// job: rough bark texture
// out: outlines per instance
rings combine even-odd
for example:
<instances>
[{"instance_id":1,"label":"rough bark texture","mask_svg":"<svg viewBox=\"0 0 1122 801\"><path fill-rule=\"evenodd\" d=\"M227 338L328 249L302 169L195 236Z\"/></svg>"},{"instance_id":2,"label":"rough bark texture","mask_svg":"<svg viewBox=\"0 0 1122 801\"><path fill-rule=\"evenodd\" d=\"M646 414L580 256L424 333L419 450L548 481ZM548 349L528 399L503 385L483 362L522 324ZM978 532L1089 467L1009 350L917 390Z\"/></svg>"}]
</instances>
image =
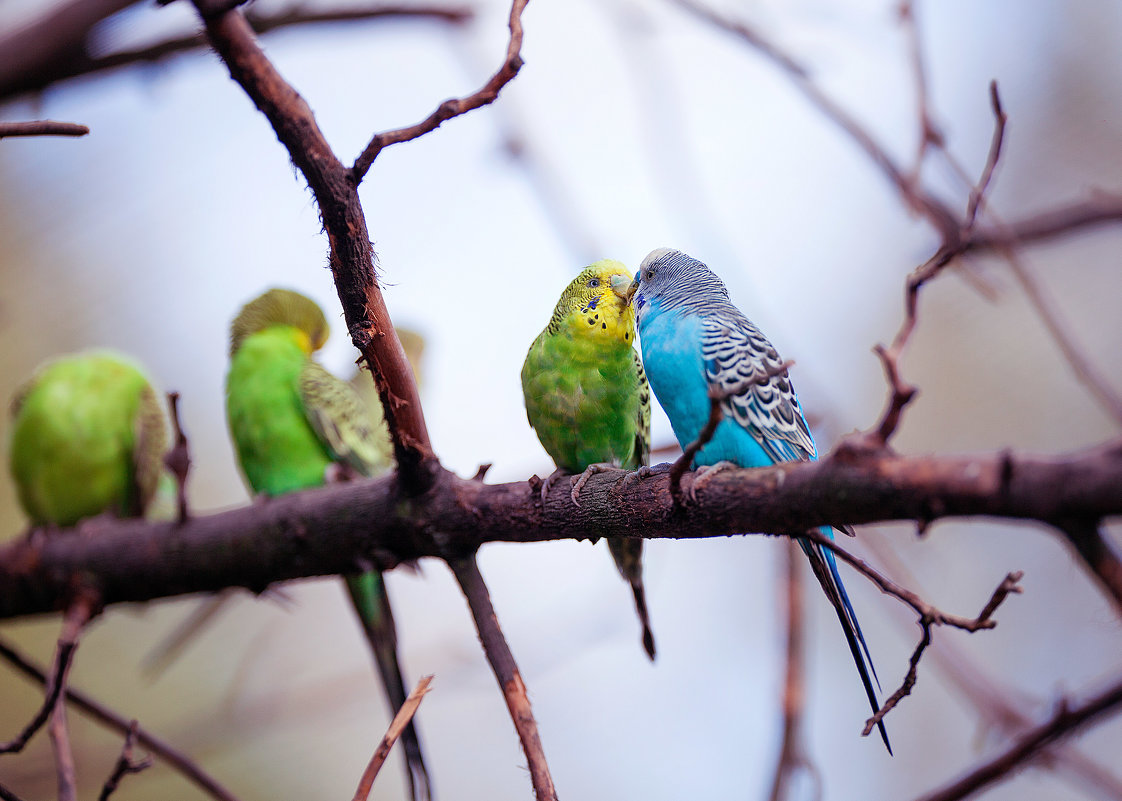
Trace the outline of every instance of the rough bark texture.
<instances>
[{"instance_id":1,"label":"rough bark texture","mask_svg":"<svg viewBox=\"0 0 1122 801\"><path fill-rule=\"evenodd\" d=\"M428 491L412 498L399 494L396 476L317 489L175 524L95 521L82 530L30 537L0 549L0 618L53 611L74 575L93 582L108 605L241 586L258 592L277 580L351 572L365 559L387 567L412 558L468 555L487 541L526 542L613 535L659 538L711 537L746 532L801 532L819 525L982 515L1035 520L1053 524L1122 514L1122 447L1116 446L1058 457L1013 456L913 457L844 448L821 462L722 472L707 483L696 504L674 505L665 472L637 482L621 470L594 475L583 489L580 508L572 504L566 482L556 484L543 508L533 482L488 485L440 471ZM1118 598L1122 587L1106 587Z\"/></svg>"}]
</instances>

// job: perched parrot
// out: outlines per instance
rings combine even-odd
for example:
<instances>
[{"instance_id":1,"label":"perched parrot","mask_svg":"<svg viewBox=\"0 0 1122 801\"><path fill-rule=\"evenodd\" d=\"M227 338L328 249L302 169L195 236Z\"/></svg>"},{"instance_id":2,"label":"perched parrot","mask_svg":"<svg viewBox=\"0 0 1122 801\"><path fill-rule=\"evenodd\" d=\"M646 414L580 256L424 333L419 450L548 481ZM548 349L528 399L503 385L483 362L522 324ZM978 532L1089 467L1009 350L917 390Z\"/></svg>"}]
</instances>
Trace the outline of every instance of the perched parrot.
<instances>
[{"instance_id":1,"label":"perched parrot","mask_svg":"<svg viewBox=\"0 0 1122 801\"><path fill-rule=\"evenodd\" d=\"M335 377L312 359L311 354L323 345L330 331L322 311L312 300L290 290L272 289L245 305L231 324L230 366L227 378L227 419L242 471L253 492L270 496L323 485L331 472L343 468L368 477L387 470L391 463L391 448L384 420L372 415L370 407L349 384ZM396 633L388 595L380 572L376 570L345 577L347 588L374 656L390 704L396 712L408 697L396 652ZM408 780L413 801L431 800L432 794L417 731L411 721L401 736L405 751Z\"/></svg>"},{"instance_id":2,"label":"perched parrot","mask_svg":"<svg viewBox=\"0 0 1122 801\"><path fill-rule=\"evenodd\" d=\"M728 391L782 363L773 345L731 302L725 284L703 263L677 250L657 249L643 260L631 288L645 366L652 388L668 416L679 444L684 448L697 440L710 415L710 390ZM786 371L742 389L721 402L723 417L710 440L694 458L694 466L724 466L759 467L785 461L816 460L817 450ZM805 540L799 541L826 595L836 611L873 711L879 707L873 684L876 674L865 640L830 551ZM877 725L889 754L891 749L883 722ZM824 527L822 533L832 537L831 529Z\"/></svg>"},{"instance_id":3,"label":"perched parrot","mask_svg":"<svg viewBox=\"0 0 1122 801\"><path fill-rule=\"evenodd\" d=\"M605 467L638 468L648 463L650 438L650 393L638 353L632 348L635 337L634 316L626 298L632 275L620 262L604 259L584 269L564 290L549 322L530 347L520 375L528 420L560 472L585 474L572 479L572 499L576 503L585 477ZM649 622L642 578L642 539L608 538L608 546L619 571L631 587L642 628L642 643L650 659L655 658L655 645Z\"/></svg>"},{"instance_id":4,"label":"perched parrot","mask_svg":"<svg viewBox=\"0 0 1122 801\"><path fill-rule=\"evenodd\" d=\"M161 402L145 375L126 357L107 351L94 351L58 358L43 365L17 393L11 404L10 467L20 502L33 525L71 526L81 519L107 513L122 517L143 517L154 496L164 471L162 458L167 445L167 430Z\"/></svg>"}]
</instances>

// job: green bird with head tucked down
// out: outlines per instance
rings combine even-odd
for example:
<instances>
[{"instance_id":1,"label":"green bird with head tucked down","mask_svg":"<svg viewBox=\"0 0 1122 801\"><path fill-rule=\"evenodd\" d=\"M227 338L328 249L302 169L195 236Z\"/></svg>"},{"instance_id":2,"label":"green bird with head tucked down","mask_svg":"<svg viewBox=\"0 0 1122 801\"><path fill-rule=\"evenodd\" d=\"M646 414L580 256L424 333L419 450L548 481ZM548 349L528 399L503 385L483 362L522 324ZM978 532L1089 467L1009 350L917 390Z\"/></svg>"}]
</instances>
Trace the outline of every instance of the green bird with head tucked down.
<instances>
[{"instance_id":1,"label":"green bird with head tucked down","mask_svg":"<svg viewBox=\"0 0 1122 801\"><path fill-rule=\"evenodd\" d=\"M564 290L549 322L530 347L520 374L528 420L560 472L581 473L572 479L572 500L577 504L580 490L589 475L609 467L636 469L648 463L650 444L650 392L639 356L634 349L635 333L634 314L626 299L632 276L620 262L604 259L585 268ZM642 641L649 658L655 658L655 644L649 621L642 576L642 539L608 538L609 549L622 576L630 583L642 629ZM549 487L548 480L543 487L543 499Z\"/></svg>"},{"instance_id":2,"label":"green bird with head tucked down","mask_svg":"<svg viewBox=\"0 0 1122 801\"><path fill-rule=\"evenodd\" d=\"M160 401L144 373L127 358L109 351L95 351L61 357L42 365L16 395L11 404L12 426L9 444L9 463L21 505L34 525L70 526L82 519L106 513L122 517L142 517L153 500L163 473L163 456L167 443L167 431Z\"/></svg>"},{"instance_id":3,"label":"green bird with head tucked down","mask_svg":"<svg viewBox=\"0 0 1122 801\"><path fill-rule=\"evenodd\" d=\"M271 289L242 308L231 325L230 366L227 378L227 419L242 471L252 491L269 497L325 484L331 472L342 468L369 477L385 471L392 463L387 427L350 385L334 376L310 357L327 339L329 329L322 310L309 298L287 289ZM347 588L371 648L388 698L395 711L406 701L406 691L396 651L396 633L388 596L380 571L345 576ZM416 728L411 721L402 734L410 789L414 801L432 798L431 789Z\"/></svg>"}]
</instances>

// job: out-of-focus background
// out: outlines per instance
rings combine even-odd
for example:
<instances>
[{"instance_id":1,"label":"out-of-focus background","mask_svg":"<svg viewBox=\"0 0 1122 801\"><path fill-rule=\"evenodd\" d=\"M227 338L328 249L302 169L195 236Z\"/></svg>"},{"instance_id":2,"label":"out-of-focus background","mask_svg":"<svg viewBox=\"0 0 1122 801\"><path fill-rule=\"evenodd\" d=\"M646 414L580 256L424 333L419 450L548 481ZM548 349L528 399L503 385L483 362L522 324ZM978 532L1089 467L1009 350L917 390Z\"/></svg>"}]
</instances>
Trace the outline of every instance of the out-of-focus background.
<instances>
[{"instance_id":1,"label":"out-of-focus background","mask_svg":"<svg viewBox=\"0 0 1122 801\"><path fill-rule=\"evenodd\" d=\"M523 414L518 373L527 347L546 322L559 291L584 264L606 256L636 265L651 248L677 246L709 263L727 282L734 300L797 365L792 374L824 451L839 435L874 423L886 391L871 345L889 340L901 322L903 278L938 245L930 226L914 218L866 157L759 55L667 2L534 0L525 13L524 69L495 104L382 154L361 189L393 320L426 336L424 406L437 455L462 476L491 461L490 481L513 481L552 469ZM344 333L314 202L267 124L212 54L201 51L67 83L0 106L2 120L51 117L90 125L86 139L0 140L0 396L6 398L43 358L101 345L133 353L162 388L179 390L194 463L189 490L196 511L248 503L224 426L223 390L228 322L242 302L276 284L316 297L336 325L322 362L345 375L356 357ZM782 654L780 543L764 537L649 543L645 571L659 659L646 662L629 596L603 547L573 542L484 548L480 561L503 626L527 681L554 777L564 799L764 798L778 748ZM142 676L137 663L198 601L192 598L108 611L84 637L70 681L194 756L243 799L349 797L390 716L339 582L327 579L289 585L290 606L243 597L157 681ZM1122 6L1100 0L940 2L917 8L933 109L952 150L975 176L984 163L992 128L986 84L996 78L1011 121L991 203L1007 221L1122 183ZM971 262L990 299L952 271L922 292L920 325L902 366L921 390L895 443L902 452L1069 451L1117 436L1117 428L1082 388L1002 260ZM924 596L947 611L975 615L1007 570L1025 570L1025 593L1006 602L994 632L936 631L935 648L950 644L1032 716L1045 717L1056 694L1100 688L1122 661L1122 634L1112 610L1058 540L1041 527L964 520L939 523L920 541L910 526L863 527L852 548L887 547L909 568ZM287 29L263 39L268 54L308 101L335 150L350 161L374 132L419 120L445 98L474 91L500 62L507 36L504 0L476 0L477 18L464 28L427 21L370 22ZM886 719L897 757L858 733L869 711L832 611L812 587L807 737L828 800L910 798L959 772L1001 743L931 658L922 663L917 690ZM417 718L440 800L529 798L523 756L455 583L439 561L388 577L408 676L437 675ZM918 141L914 75L895 3L882 0L723 3L800 59L820 84L909 165ZM1122 230L1105 228L1026 250L1026 262L1093 363L1122 391ZM887 693L899 683L918 632L895 602L843 569ZM151 43L198 25L188 4L137 7L109 19L96 33L104 52ZM121 739L71 714L83 798L95 795L117 756ZM0 756L0 781L28 799L52 797L55 773L43 733L22 756ZM986 796L1024 801L1103 796L1042 770L1026 770ZM38 706L42 693L0 664L0 738L12 737ZM198 799L199 791L162 765L125 780L116 798ZM0 632L44 663L50 660L58 619L4 622ZM1114 768L1122 745L1122 721L1096 727L1077 747ZM937 157L924 172L926 183L961 209L966 190ZM6 475L0 483L0 538L18 537L25 526ZM5 0L0 28L23 25L53 6L36 0ZM373 798L402 799L404 781L396 761L380 774ZM656 410L655 445L674 441L664 416Z\"/></svg>"}]
</instances>

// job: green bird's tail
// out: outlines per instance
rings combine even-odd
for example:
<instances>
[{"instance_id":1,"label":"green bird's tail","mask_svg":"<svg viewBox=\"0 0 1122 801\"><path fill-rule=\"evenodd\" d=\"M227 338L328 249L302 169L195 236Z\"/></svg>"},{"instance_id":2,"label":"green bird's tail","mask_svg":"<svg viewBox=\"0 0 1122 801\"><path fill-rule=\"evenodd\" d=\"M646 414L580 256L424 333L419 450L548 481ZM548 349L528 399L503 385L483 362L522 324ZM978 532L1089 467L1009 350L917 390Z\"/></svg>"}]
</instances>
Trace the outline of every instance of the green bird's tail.
<instances>
[{"instance_id":1,"label":"green bird's tail","mask_svg":"<svg viewBox=\"0 0 1122 801\"><path fill-rule=\"evenodd\" d=\"M398 659L396 631L388 595L380 571L370 572L345 576L346 585L356 612L373 654L393 715L403 705L408 696ZM412 801L431 801L433 796L417 730L412 719L401 734L401 742L404 749L409 787Z\"/></svg>"},{"instance_id":2,"label":"green bird's tail","mask_svg":"<svg viewBox=\"0 0 1122 801\"><path fill-rule=\"evenodd\" d=\"M642 558L643 540L639 539L609 537L607 540L608 546L616 565L624 579L631 585L637 613L642 627L642 644L649 658L653 661L656 655L656 650L645 599L645 592L642 577Z\"/></svg>"}]
</instances>

